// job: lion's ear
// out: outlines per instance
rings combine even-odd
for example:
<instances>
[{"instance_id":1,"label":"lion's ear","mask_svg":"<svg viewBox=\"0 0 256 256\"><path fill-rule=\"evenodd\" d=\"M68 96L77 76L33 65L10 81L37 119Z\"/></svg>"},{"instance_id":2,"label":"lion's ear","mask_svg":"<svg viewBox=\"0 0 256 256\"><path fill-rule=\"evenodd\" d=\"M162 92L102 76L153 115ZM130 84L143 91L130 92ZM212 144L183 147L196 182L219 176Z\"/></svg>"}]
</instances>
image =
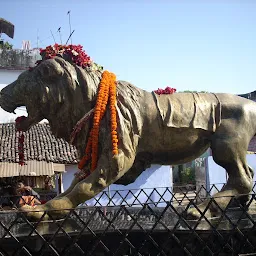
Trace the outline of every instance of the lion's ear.
<instances>
[{"instance_id":1,"label":"lion's ear","mask_svg":"<svg viewBox=\"0 0 256 256\"><path fill-rule=\"evenodd\" d=\"M38 70L43 80L44 79L54 79L58 77L63 75L63 70L61 66L56 62L49 61L45 61L38 66Z\"/></svg>"}]
</instances>

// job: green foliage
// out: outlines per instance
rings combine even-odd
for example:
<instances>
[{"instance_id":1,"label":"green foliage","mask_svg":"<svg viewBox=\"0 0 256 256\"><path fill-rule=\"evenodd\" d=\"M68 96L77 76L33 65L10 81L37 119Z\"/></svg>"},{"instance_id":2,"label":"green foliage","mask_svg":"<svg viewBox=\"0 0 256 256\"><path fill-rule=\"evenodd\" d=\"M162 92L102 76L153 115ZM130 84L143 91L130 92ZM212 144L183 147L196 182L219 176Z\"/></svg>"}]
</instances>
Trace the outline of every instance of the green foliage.
<instances>
[{"instance_id":1,"label":"green foliage","mask_svg":"<svg viewBox=\"0 0 256 256\"><path fill-rule=\"evenodd\" d=\"M184 90L186 91L181 91L179 92L190 93L209 93L206 91L196 91Z\"/></svg>"},{"instance_id":2,"label":"green foliage","mask_svg":"<svg viewBox=\"0 0 256 256\"><path fill-rule=\"evenodd\" d=\"M190 183L194 184L195 182L195 169L191 167L186 167L188 168L183 168L183 171L182 169L180 174L181 178L181 181L184 185L185 183L188 184L192 184Z\"/></svg>"},{"instance_id":3,"label":"green foliage","mask_svg":"<svg viewBox=\"0 0 256 256\"><path fill-rule=\"evenodd\" d=\"M0 49L10 50L13 49L13 45L8 42L6 42L0 41Z\"/></svg>"}]
</instances>

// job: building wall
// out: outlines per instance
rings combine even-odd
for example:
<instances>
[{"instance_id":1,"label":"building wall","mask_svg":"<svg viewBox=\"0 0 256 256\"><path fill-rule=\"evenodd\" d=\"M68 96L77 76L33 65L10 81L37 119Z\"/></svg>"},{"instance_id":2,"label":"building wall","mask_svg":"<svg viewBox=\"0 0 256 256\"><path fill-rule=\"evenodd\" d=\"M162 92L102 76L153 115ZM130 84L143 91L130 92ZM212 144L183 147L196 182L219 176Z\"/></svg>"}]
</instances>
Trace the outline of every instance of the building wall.
<instances>
[{"instance_id":1,"label":"building wall","mask_svg":"<svg viewBox=\"0 0 256 256\"><path fill-rule=\"evenodd\" d=\"M0 83L1 89L6 85L16 80L21 73L25 71L23 70L16 70L0 69Z\"/></svg>"},{"instance_id":2,"label":"building wall","mask_svg":"<svg viewBox=\"0 0 256 256\"><path fill-rule=\"evenodd\" d=\"M41 58L39 49L24 50L20 49L14 49L8 50L4 49L0 49L0 67L11 69L26 69L35 65L35 62Z\"/></svg>"},{"instance_id":3,"label":"building wall","mask_svg":"<svg viewBox=\"0 0 256 256\"><path fill-rule=\"evenodd\" d=\"M27 51L16 49L12 50L0 50L0 90L17 79L20 74L30 67L34 66L36 61L41 58L39 54L39 49L34 49ZM0 108L0 123L12 122L19 116L23 115L27 116L26 111L22 110L16 110L16 115L12 114L6 112Z\"/></svg>"},{"instance_id":4,"label":"building wall","mask_svg":"<svg viewBox=\"0 0 256 256\"><path fill-rule=\"evenodd\" d=\"M74 174L79 170L77 166L78 165L66 165L65 168L65 173L64 171L62 179L63 185L63 191L67 190L69 187L74 177Z\"/></svg>"},{"instance_id":5,"label":"building wall","mask_svg":"<svg viewBox=\"0 0 256 256\"><path fill-rule=\"evenodd\" d=\"M138 187L143 188L165 187L171 187L172 185L172 168L169 166L152 165L148 170L147 168L148 172L144 172L141 174L139 179L138 179L133 183L126 186L120 185L111 185L111 186L113 190L128 189L137 189ZM63 187L64 191L67 190L71 183L74 177L74 174L79 170L77 166L78 165L66 165L65 170L63 174ZM161 173L161 175L159 175L155 176L156 173ZM155 178L158 177L157 179Z\"/></svg>"},{"instance_id":6,"label":"building wall","mask_svg":"<svg viewBox=\"0 0 256 256\"><path fill-rule=\"evenodd\" d=\"M201 184L209 191L212 196L214 194L223 187L223 184L227 182L228 176L225 169L222 167L216 164L211 156L206 159L206 170L204 174L204 184ZM255 173L256 169L256 155L254 154L247 154L246 158L247 160L248 165L254 170ZM252 181L256 182L256 175L255 174ZM211 187L214 183L215 187Z\"/></svg>"},{"instance_id":7,"label":"building wall","mask_svg":"<svg viewBox=\"0 0 256 256\"><path fill-rule=\"evenodd\" d=\"M151 200L158 202L160 199L158 194L163 194L167 186L172 192L173 183L172 178L172 168L169 166L153 165L145 171L137 178L135 182L130 184L126 186L122 185L117 185L113 184L109 186L106 190L109 194L110 198L114 196L113 203L117 205L123 201L122 197L126 197L127 193L126 203L132 203L134 201L134 197L129 192L130 189L134 195L141 195L139 200L141 203L146 202L147 198L148 197L144 194L151 195ZM77 165L66 165L66 171L63 175L63 187L64 191L69 187L74 177L74 173L78 171ZM95 198L100 197L100 205L106 205L109 203L109 199L106 197L102 197L100 194ZM90 199L92 200L86 201L86 205L95 205L96 202L95 199ZM167 201L171 199L171 194L166 192L165 198ZM157 188L158 193L153 191L153 188ZM141 189L145 190L141 193ZM117 190L119 194L116 193Z\"/></svg>"},{"instance_id":8,"label":"building wall","mask_svg":"<svg viewBox=\"0 0 256 256\"><path fill-rule=\"evenodd\" d=\"M24 70L14 70L2 69L1 67L0 72L0 90L1 90L7 85L11 83L17 79L18 77ZM22 115L26 115L26 111L22 110L18 110L16 111L16 115L14 114L9 113L0 108L0 123L5 123L14 121L17 117Z\"/></svg>"},{"instance_id":9,"label":"building wall","mask_svg":"<svg viewBox=\"0 0 256 256\"><path fill-rule=\"evenodd\" d=\"M256 102L256 91L254 91L249 93L238 95L240 96L251 100ZM255 152L256 152L256 137L253 137L251 141L250 142L248 149L248 151Z\"/></svg>"}]
</instances>

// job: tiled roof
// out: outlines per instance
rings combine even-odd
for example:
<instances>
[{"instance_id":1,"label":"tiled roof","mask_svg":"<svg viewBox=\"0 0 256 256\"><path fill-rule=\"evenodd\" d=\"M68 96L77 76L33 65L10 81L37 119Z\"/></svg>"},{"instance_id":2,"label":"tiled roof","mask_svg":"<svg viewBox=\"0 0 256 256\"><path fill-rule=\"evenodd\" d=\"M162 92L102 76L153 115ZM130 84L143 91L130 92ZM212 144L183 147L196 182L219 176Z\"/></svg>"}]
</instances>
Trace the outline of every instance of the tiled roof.
<instances>
[{"instance_id":1,"label":"tiled roof","mask_svg":"<svg viewBox=\"0 0 256 256\"><path fill-rule=\"evenodd\" d=\"M0 178L4 177L25 176L45 176L49 175L50 176L54 175L54 170L55 172L54 166L56 165L51 162L39 161L33 160L31 161L26 161L25 165L21 166L18 163L0 162ZM65 165L63 164L57 164L63 166L65 171Z\"/></svg>"},{"instance_id":2,"label":"tiled roof","mask_svg":"<svg viewBox=\"0 0 256 256\"><path fill-rule=\"evenodd\" d=\"M24 153L25 161L32 160L43 161L66 164L77 164L77 152L75 148L68 143L62 139L58 139L52 135L49 124L36 124L29 129L25 134ZM1 142L0 147L0 162L19 162L18 151L18 136L16 136L15 125L14 123L9 123L7 124L0 124L0 138Z\"/></svg>"}]
</instances>

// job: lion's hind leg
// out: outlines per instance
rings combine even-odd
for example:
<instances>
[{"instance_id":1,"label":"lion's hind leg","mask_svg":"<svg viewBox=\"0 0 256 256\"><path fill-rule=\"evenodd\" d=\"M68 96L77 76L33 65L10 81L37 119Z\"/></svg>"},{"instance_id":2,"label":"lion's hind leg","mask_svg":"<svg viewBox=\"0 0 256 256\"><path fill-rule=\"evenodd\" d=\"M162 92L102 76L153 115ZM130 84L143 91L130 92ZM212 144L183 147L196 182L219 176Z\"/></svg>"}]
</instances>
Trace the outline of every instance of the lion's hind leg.
<instances>
[{"instance_id":1,"label":"lion's hind leg","mask_svg":"<svg viewBox=\"0 0 256 256\"><path fill-rule=\"evenodd\" d=\"M216 203L212 203L206 213L207 217L219 215L219 208L224 209L229 205L232 197L234 197L239 200L240 203L245 203L248 199L248 194L251 192L253 184L253 172L252 168L248 166L246 159L246 155L248 147L249 142L251 138L247 132L238 127L232 132L229 126L225 127L222 126L220 130L214 134L211 143L212 155L215 162L226 170L228 174L228 178L227 182L224 186L221 191L215 194L213 199ZM191 208L188 212L188 218L197 219L202 215L194 208ZM199 209L203 212L209 204L209 200L205 200L203 203L198 205Z\"/></svg>"}]
</instances>

